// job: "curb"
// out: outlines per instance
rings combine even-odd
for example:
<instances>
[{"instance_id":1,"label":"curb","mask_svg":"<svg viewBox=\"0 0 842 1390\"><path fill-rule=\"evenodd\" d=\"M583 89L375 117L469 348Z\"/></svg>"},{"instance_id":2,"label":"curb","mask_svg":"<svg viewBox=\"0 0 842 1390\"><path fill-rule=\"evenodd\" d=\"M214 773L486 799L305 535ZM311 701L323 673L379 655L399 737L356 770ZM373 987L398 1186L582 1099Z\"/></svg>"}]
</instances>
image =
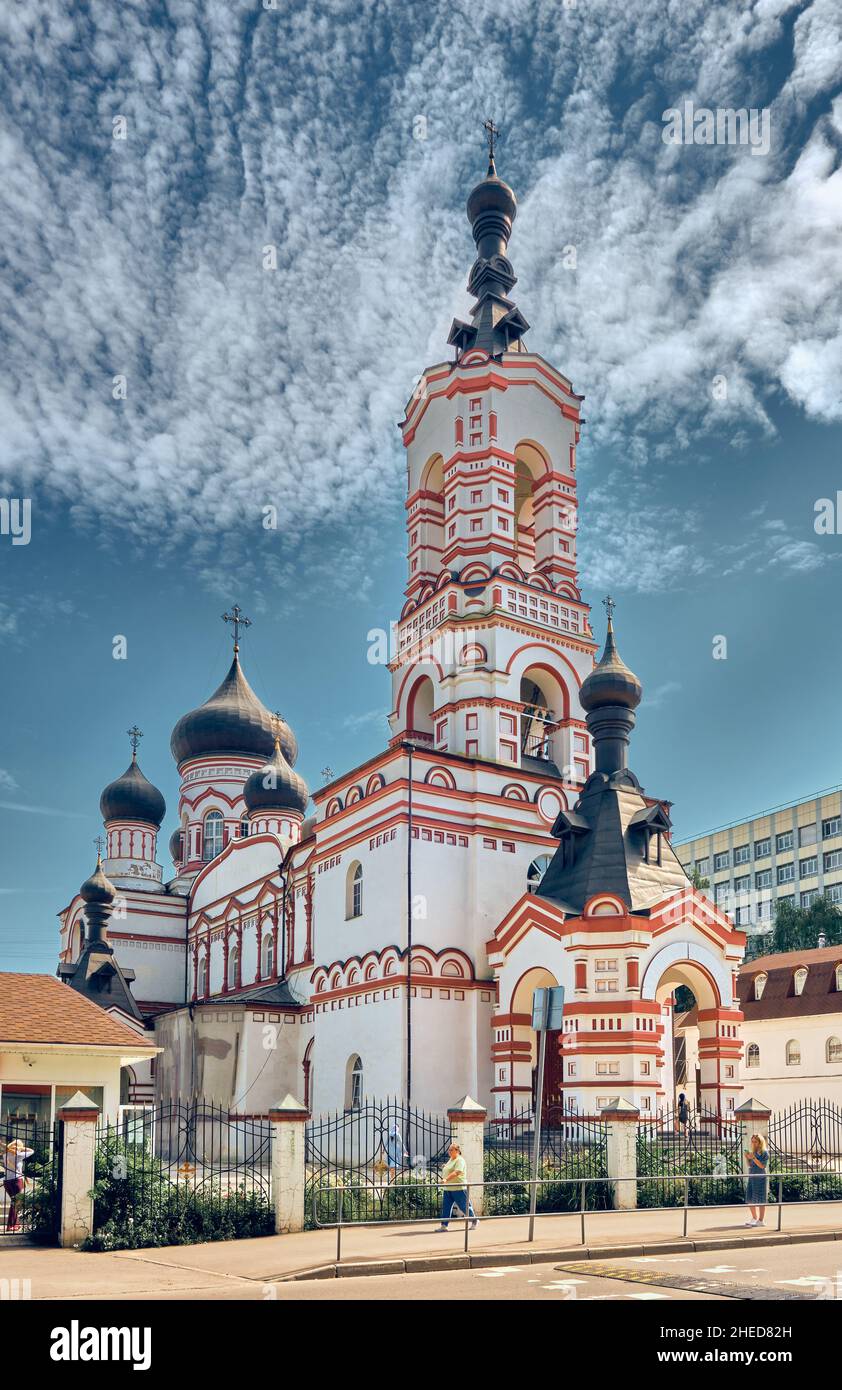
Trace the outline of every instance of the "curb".
<instances>
[{"instance_id":1,"label":"curb","mask_svg":"<svg viewBox=\"0 0 842 1390\"><path fill-rule=\"evenodd\" d=\"M276 1282L292 1282L331 1278L349 1278L435 1272L508 1266L646 1256L671 1253L695 1253L773 1245L813 1243L842 1240L842 1229L823 1232L787 1233L770 1231L763 1235L750 1235L718 1238L680 1239L671 1242L631 1243L626 1245L584 1246L535 1250L517 1250L443 1256L413 1257L405 1259L344 1261L316 1267L279 1278Z\"/></svg>"}]
</instances>

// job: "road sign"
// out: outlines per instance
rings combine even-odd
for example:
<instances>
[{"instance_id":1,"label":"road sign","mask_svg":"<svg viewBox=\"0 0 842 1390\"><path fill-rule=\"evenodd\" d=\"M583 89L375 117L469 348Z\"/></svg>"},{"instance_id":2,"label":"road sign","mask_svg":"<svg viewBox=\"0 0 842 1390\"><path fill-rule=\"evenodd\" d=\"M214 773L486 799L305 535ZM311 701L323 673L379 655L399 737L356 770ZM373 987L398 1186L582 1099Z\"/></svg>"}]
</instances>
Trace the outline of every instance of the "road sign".
<instances>
[{"instance_id":1,"label":"road sign","mask_svg":"<svg viewBox=\"0 0 842 1390\"><path fill-rule=\"evenodd\" d=\"M558 1031L562 1028L564 997L564 988L560 986L545 988L538 988L533 992L532 1015L532 1027L537 1031Z\"/></svg>"}]
</instances>

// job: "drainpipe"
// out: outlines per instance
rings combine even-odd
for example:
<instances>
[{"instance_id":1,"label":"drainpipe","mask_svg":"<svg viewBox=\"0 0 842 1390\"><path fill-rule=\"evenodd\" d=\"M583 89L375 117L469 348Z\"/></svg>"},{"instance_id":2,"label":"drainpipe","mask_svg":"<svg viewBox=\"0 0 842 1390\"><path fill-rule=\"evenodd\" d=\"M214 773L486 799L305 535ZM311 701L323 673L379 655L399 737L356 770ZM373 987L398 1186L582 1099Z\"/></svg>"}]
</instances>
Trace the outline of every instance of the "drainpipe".
<instances>
[{"instance_id":1,"label":"drainpipe","mask_svg":"<svg viewBox=\"0 0 842 1390\"><path fill-rule=\"evenodd\" d=\"M412 1093L412 1020L411 997L412 936L412 873L413 809L413 745L409 742L402 745L408 756L408 808L407 831L407 979L406 1006L406 1106L410 1108Z\"/></svg>"}]
</instances>

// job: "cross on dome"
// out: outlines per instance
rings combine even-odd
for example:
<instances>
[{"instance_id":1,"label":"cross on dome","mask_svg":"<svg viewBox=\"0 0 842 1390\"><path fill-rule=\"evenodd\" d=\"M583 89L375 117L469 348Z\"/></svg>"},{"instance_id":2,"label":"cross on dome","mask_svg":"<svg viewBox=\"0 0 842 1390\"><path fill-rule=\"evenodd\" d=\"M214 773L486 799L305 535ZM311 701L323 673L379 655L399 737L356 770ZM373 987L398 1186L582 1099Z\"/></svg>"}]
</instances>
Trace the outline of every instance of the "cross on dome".
<instances>
[{"instance_id":1,"label":"cross on dome","mask_svg":"<svg viewBox=\"0 0 842 1390\"><path fill-rule=\"evenodd\" d=\"M483 124L483 128L486 133L488 145L490 166L494 167L494 154L495 146L500 134L500 130L495 124L492 118L487 118Z\"/></svg>"},{"instance_id":2,"label":"cross on dome","mask_svg":"<svg viewBox=\"0 0 842 1390\"><path fill-rule=\"evenodd\" d=\"M135 723L131 729L127 731L129 737L132 745L133 757L136 761L136 755L139 742L143 735Z\"/></svg>"},{"instance_id":3,"label":"cross on dome","mask_svg":"<svg viewBox=\"0 0 842 1390\"><path fill-rule=\"evenodd\" d=\"M105 847L105 839L100 835L96 836L93 841L96 848L97 848L98 860L101 860L102 852Z\"/></svg>"},{"instance_id":4,"label":"cross on dome","mask_svg":"<svg viewBox=\"0 0 842 1390\"><path fill-rule=\"evenodd\" d=\"M236 655L239 651L239 629L248 627L252 625L252 620L243 615L239 605L234 604L230 613L226 613L222 615L222 620L233 625L234 649Z\"/></svg>"}]
</instances>

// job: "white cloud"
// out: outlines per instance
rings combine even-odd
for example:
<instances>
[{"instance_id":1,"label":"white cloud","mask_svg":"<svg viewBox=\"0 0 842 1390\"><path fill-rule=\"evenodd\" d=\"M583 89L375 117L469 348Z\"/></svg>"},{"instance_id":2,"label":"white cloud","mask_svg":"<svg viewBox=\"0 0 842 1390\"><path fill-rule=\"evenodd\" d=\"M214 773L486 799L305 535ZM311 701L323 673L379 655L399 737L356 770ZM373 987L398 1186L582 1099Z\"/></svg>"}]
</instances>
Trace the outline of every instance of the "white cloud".
<instances>
[{"instance_id":1,"label":"white cloud","mask_svg":"<svg viewBox=\"0 0 842 1390\"><path fill-rule=\"evenodd\" d=\"M5 769L0 768L0 792L6 792L10 793L18 790L18 784L14 777Z\"/></svg>"},{"instance_id":2,"label":"white cloud","mask_svg":"<svg viewBox=\"0 0 842 1390\"><path fill-rule=\"evenodd\" d=\"M555 360L588 395L589 440L626 450L630 431L668 431L681 452L708 428L770 431L769 398L780 390L816 420L839 419L842 179L838 158L840 13L831 0L812 0L794 19L794 65L775 94L764 58L798 7L780 0L745 6L643 0L628 8L518 0L502 14L496 0L480 0L468 10L337 0L329 8L232 6L229 0L183 0L152 25L145 7L66 7L36 0L0 15L12 88L0 150L4 198L0 229L9 265L2 295L4 381L0 388L0 485L37 490L111 545L128 532L159 550L177 546L212 584L224 567L288 576L309 536L328 523L349 528L349 557L379 563L382 524L401 503L403 467L395 423L420 365L444 358L447 324L468 307L464 284L472 253L463 196L483 166L477 123L490 107L507 128L500 166L522 195L512 252L532 348ZM687 97L715 105L772 105L773 152L764 160L730 149L668 148L661 140L660 110ZM694 573L706 564L682 532L657 558L662 575ZM654 504L631 521L644 540L665 532ZM280 537L262 530L262 506L278 505ZM712 376L726 376L728 400L712 404ZM277 245L278 270L262 270L263 246ZM127 141L111 139L114 115L127 117ZM576 243L579 269L565 270L560 252ZM127 377L127 400L111 399L114 375ZM412 138L417 115L428 118L428 140ZM643 588L655 582L654 559L644 561Z\"/></svg>"}]
</instances>

